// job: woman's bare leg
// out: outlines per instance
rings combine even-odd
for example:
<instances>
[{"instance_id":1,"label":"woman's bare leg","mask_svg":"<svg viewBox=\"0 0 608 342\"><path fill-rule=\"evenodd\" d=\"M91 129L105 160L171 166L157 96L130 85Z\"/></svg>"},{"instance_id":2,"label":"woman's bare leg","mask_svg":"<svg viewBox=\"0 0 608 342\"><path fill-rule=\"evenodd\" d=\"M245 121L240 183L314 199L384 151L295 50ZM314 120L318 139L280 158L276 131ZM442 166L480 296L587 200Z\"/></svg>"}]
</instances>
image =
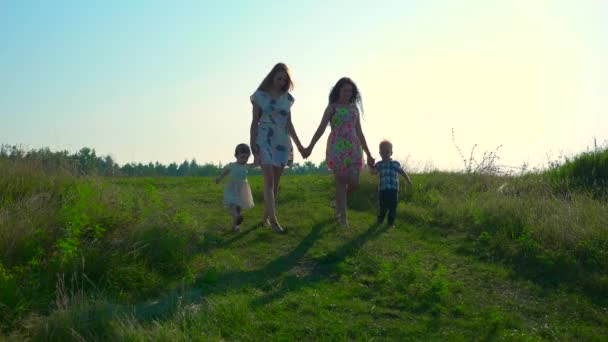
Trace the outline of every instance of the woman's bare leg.
<instances>
[{"instance_id":1,"label":"woman's bare leg","mask_svg":"<svg viewBox=\"0 0 608 342\"><path fill-rule=\"evenodd\" d=\"M264 181L264 190L265 212L265 216L269 221L273 230L276 232L283 232L282 228L279 224L277 220L275 207L274 184L275 177L274 174L274 167L271 165L262 165L262 169Z\"/></svg>"},{"instance_id":2,"label":"woman's bare leg","mask_svg":"<svg viewBox=\"0 0 608 342\"><path fill-rule=\"evenodd\" d=\"M347 183L345 178L337 173L335 173L336 193L336 212L340 222L344 226L348 226L348 223L346 211L346 185Z\"/></svg>"},{"instance_id":3,"label":"woman's bare leg","mask_svg":"<svg viewBox=\"0 0 608 342\"><path fill-rule=\"evenodd\" d=\"M274 178L273 188L275 201L276 202L278 198L278 194L280 185L280 179L283 173L284 169L283 167L279 167L273 166Z\"/></svg>"},{"instance_id":4,"label":"woman's bare leg","mask_svg":"<svg viewBox=\"0 0 608 342\"><path fill-rule=\"evenodd\" d=\"M360 174L359 170L353 170L348 174L347 185L347 198L354 192L356 191L359 185Z\"/></svg>"}]
</instances>

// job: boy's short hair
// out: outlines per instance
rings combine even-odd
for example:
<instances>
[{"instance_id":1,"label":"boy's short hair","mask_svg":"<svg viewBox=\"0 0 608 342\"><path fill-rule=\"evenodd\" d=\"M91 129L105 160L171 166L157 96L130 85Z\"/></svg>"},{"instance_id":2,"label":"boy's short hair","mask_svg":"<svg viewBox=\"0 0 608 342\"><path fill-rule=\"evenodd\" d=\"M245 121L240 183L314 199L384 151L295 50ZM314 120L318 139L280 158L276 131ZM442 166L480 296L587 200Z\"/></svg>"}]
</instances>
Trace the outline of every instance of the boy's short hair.
<instances>
[{"instance_id":1,"label":"boy's short hair","mask_svg":"<svg viewBox=\"0 0 608 342\"><path fill-rule=\"evenodd\" d=\"M389 140L384 140L379 144L379 148L382 149L383 147L390 148L392 149L393 145L392 144Z\"/></svg>"},{"instance_id":2,"label":"boy's short hair","mask_svg":"<svg viewBox=\"0 0 608 342\"><path fill-rule=\"evenodd\" d=\"M248 145L243 143L239 144L238 144L235 149L235 158L238 154L243 153L247 153L249 156L251 153L251 151Z\"/></svg>"}]
</instances>

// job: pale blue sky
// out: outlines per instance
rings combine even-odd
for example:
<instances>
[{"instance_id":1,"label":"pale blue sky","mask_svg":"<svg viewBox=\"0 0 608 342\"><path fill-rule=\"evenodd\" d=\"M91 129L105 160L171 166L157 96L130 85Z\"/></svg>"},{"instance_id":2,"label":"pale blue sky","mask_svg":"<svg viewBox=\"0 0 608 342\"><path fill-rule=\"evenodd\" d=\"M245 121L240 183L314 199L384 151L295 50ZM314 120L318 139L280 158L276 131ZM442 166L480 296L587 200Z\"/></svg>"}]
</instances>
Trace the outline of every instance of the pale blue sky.
<instances>
[{"instance_id":1,"label":"pale blue sky","mask_svg":"<svg viewBox=\"0 0 608 342\"><path fill-rule=\"evenodd\" d=\"M235 144L248 141L251 108L248 98L276 61L290 65L295 83L293 120L300 138L307 144L320 120L331 86L342 76L351 76L361 88L366 115L362 125L373 152L382 138L394 141L396 159L408 159L414 168L429 163L445 170L462 166L451 140L451 127L463 149L467 150L477 143L481 152L503 144L502 159L509 165L544 163L547 154L574 153L590 145L595 136L601 143L608 138L608 24L608 5L602 0L577 1L384 1L12 1L0 0L0 18L0 143L74 151L86 145L115 158L119 163L159 161L165 163L195 158L199 163L231 160ZM310 157L316 163L323 159L325 136Z\"/></svg>"}]
</instances>

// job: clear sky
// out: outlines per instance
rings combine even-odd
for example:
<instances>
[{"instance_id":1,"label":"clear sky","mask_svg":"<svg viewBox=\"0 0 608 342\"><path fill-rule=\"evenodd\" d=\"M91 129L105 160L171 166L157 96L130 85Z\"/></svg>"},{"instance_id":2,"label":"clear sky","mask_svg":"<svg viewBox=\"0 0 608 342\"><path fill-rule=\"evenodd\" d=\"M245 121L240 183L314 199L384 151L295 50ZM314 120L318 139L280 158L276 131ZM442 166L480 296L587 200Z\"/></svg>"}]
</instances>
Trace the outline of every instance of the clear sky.
<instances>
[{"instance_id":1,"label":"clear sky","mask_svg":"<svg viewBox=\"0 0 608 342\"><path fill-rule=\"evenodd\" d=\"M285 62L291 69L295 80L293 122L303 143L309 142L321 118L331 86L343 75L353 78L362 92L365 115L362 126L372 151L377 155L377 145L384 137L393 140L395 159L407 160L415 168L432 165L444 170L463 167L452 141L451 128L465 153L476 143L479 153L501 146L502 163L513 165L546 163L548 157L579 152L592 145L594 138L605 144L608 133L608 1L478 0L417 0L195 1L76 1L0 0L0 143L74 152L84 146L95 148L99 155L112 155L117 162L178 162L195 158L199 163L231 161L235 144L249 141L251 110L249 96L276 62ZM316 163L322 161L329 128L310 158Z\"/></svg>"}]
</instances>

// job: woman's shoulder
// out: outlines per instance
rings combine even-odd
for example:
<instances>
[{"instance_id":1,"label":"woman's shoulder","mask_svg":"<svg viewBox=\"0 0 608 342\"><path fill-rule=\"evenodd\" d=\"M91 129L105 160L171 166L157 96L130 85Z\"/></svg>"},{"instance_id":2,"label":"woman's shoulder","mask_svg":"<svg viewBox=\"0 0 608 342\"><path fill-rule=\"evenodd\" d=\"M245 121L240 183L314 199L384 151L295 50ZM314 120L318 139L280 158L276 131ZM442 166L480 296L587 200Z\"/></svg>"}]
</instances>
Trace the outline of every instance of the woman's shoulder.
<instances>
[{"instance_id":1,"label":"woman's shoulder","mask_svg":"<svg viewBox=\"0 0 608 342\"><path fill-rule=\"evenodd\" d=\"M259 105L262 103L269 101L275 100L271 95L266 91L262 89L257 89L250 97L251 101ZM291 105L295 102L295 98L287 91L282 94L276 100L280 100L281 98L285 98Z\"/></svg>"},{"instance_id":2,"label":"woman's shoulder","mask_svg":"<svg viewBox=\"0 0 608 342\"><path fill-rule=\"evenodd\" d=\"M270 95L265 90L261 89L256 89L256 91L252 94L256 96L270 97Z\"/></svg>"},{"instance_id":3,"label":"woman's shoulder","mask_svg":"<svg viewBox=\"0 0 608 342\"><path fill-rule=\"evenodd\" d=\"M288 101L292 103L295 102L295 98L292 96L290 92L286 91L284 94L285 98L286 97Z\"/></svg>"},{"instance_id":4,"label":"woman's shoulder","mask_svg":"<svg viewBox=\"0 0 608 342\"><path fill-rule=\"evenodd\" d=\"M264 91L260 89L257 89L250 97L250 101L254 104L258 105L259 106L267 99L269 95Z\"/></svg>"}]
</instances>

